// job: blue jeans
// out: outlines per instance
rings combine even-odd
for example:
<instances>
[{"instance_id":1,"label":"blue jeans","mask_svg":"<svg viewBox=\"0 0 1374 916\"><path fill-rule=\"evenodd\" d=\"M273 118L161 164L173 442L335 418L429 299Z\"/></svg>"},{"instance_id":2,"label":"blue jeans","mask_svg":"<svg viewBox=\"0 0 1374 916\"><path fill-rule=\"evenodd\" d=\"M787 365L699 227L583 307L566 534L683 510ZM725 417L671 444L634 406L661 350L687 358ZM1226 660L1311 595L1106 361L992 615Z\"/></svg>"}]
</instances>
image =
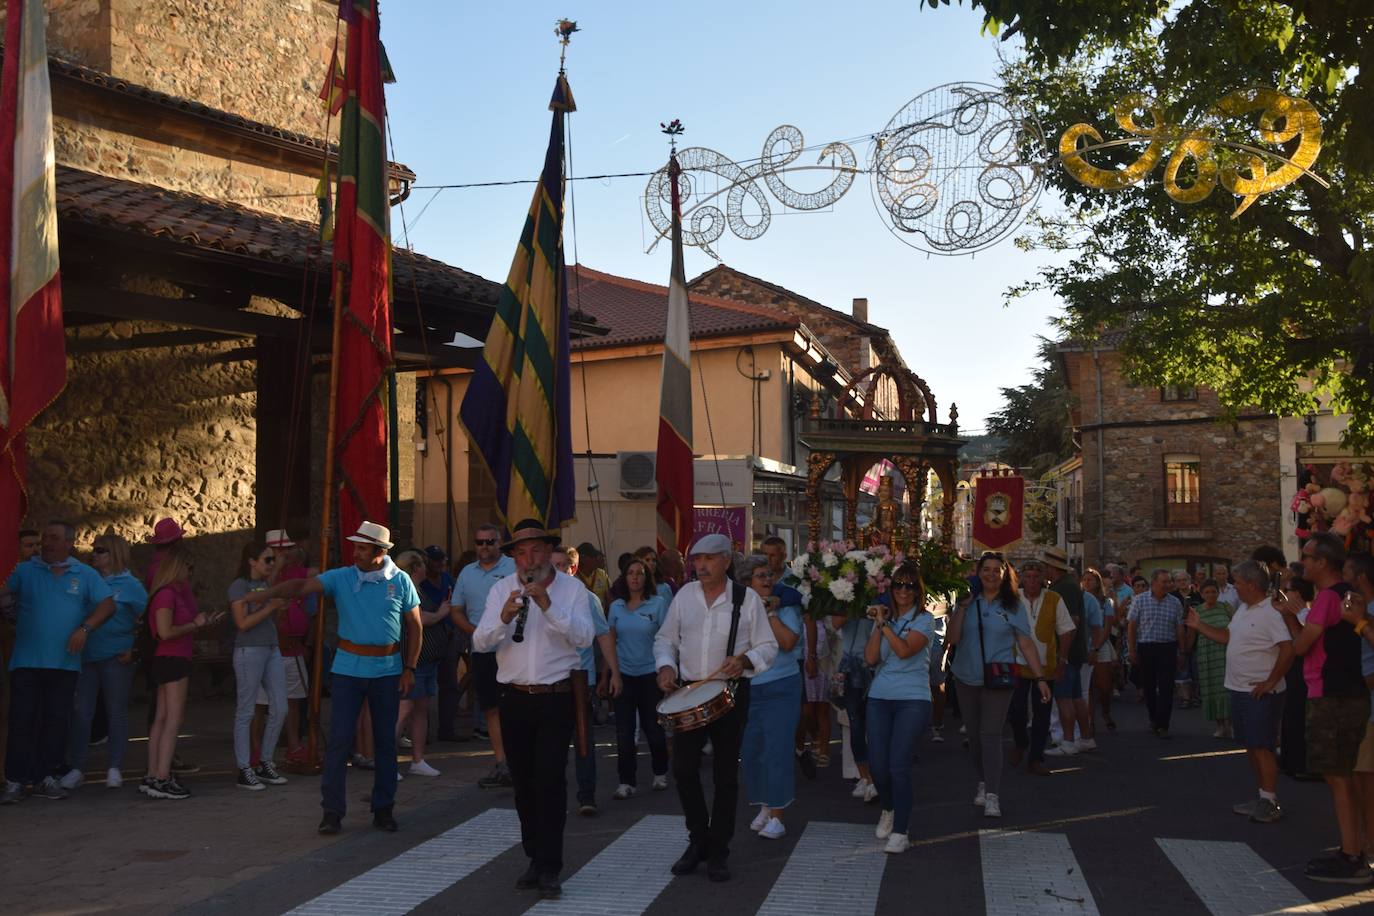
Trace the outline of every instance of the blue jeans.
<instances>
[{"instance_id":1,"label":"blue jeans","mask_svg":"<svg viewBox=\"0 0 1374 916\"><path fill-rule=\"evenodd\" d=\"M240 769L250 766L251 750L250 726L255 711L258 688L262 686L269 699L267 720L262 739L261 760L271 761L285 720L287 703L284 663L277 646L236 647L233 652L233 664L236 681L236 708L233 737L236 766Z\"/></svg>"},{"instance_id":2,"label":"blue jeans","mask_svg":"<svg viewBox=\"0 0 1374 916\"><path fill-rule=\"evenodd\" d=\"M866 719L867 713L867 691L857 690L852 685L847 685L844 697L845 708L849 722L850 744L853 758L856 764L868 764L869 760Z\"/></svg>"},{"instance_id":3,"label":"blue jeans","mask_svg":"<svg viewBox=\"0 0 1374 916\"><path fill-rule=\"evenodd\" d=\"M783 809L795 800L795 767L793 751L802 695L802 683L799 673L760 685L751 683L748 712L742 740L741 753L748 803Z\"/></svg>"},{"instance_id":4,"label":"blue jeans","mask_svg":"<svg viewBox=\"0 0 1374 916\"><path fill-rule=\"evenodd\" d=\"M365 701L371 712L375 760L374 783L370 805L374 812L391 809L394 804L397 780L395 733L400 699L398 675L364 678L333 674L330 732L321 782L322 809L342 817L346 812L345 784L347 763L353 746L357 718Z\"/></svg>"},{"instance_id":5,"label":"blue jeans","mask_svg":"<svg viewBox=\"0 0 1374 916\"><path fill-rule=\"evenodd\" d=\"M933 706L929 700L888 700L869 697L867 720L871 771L879 796L882 809L894 812L894 833L907 834L913 801L912 775L911 771L916 744L929 725Z\"/></svg>"},{"instance_id":6,"label":"blue jeans","mask_svg":"<svg viewBox=\"0 0 1374 916\"><path fill-rule=\"evenodd\" d=\"M82 769L87 761L92 722L96 711L97 700L102 690L108 725L108 767L121 770L129 733L128 708L134 669L133 663L126 664L113 657L95 662L84 662L77 683L77 704L68 749L68 761L74 769Z\"/></svg>"}]
</instances>

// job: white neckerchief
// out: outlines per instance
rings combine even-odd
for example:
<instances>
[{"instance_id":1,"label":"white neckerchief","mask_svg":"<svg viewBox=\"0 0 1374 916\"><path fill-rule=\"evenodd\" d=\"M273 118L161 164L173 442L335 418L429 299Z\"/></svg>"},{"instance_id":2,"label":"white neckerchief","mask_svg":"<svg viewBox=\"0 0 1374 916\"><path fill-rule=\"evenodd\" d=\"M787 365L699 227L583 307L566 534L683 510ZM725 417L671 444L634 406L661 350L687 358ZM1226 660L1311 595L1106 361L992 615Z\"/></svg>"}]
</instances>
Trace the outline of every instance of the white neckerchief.
<instances>
[{"instance_id":1,"label":"white neckerchief","mask_svg":"<svg viewBox=\"0 0 1374 916\"><path fill-rule=\"evenodd\" d=\"M355 594L360 592L364 583L379 583L390 579L402 572L394 563L388 555L383 560L383 566L377 570L365 572L354 566L353 568L356 574L352 589Z\"/></svg>"}]
</instances>

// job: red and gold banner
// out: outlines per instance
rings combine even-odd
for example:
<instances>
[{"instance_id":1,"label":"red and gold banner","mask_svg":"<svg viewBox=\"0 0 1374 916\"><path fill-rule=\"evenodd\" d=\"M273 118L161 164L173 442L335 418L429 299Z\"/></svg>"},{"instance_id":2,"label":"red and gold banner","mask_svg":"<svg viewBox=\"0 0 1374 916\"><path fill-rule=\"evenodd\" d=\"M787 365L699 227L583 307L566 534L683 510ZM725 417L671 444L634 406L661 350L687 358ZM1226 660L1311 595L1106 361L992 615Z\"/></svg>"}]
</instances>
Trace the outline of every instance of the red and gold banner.
<instances>
[{"instance_id":1,"label":"red and gold banner","mask_svg":"<svg viewBox=\"0 0 1374 916\"><path fill-rule=\"evenodd\" d=\"M975 493L972 532L975 547L986 550L1003 551L1015 545L1023 538L1025 483L1024 477L1009 472L979 476L974 479Z\"/></svg>"}]
</instances>

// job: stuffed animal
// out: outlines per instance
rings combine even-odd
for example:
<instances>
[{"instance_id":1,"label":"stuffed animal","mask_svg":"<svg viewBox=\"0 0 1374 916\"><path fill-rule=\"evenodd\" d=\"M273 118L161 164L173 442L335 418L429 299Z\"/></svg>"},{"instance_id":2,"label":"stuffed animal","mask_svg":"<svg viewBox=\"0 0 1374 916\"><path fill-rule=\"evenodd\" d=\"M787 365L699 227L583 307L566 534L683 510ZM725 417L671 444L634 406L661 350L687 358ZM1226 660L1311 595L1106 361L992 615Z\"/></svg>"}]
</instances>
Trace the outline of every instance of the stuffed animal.
<instances>
[{"instance_id":1,"label":"stuffed animal","mask_svg":"<svg viewBox=\"0 0 1374 916\"><path fill-rule=\"evenodd\" d=\"M1310 500L1310 495L1307 489L1299 489L1295 495L1290 508L1294 515L1295 524L1294 535L1304 541L1311 536L1311 520L1312 506Z\"/></svg>"},{"instance_id":2,"label":"stuffed animal","mask_svg":"<svg viewBox=\"0 0 1374 916\"><path fill-rule=\"evenodd\" d=\"M1352 467L1350 461L1341 461L1332 466L1330 474L1330 482L1334 485L1342 487L1347 486L1350 477L1352 473Z\"/></svg>"}]
</instances>

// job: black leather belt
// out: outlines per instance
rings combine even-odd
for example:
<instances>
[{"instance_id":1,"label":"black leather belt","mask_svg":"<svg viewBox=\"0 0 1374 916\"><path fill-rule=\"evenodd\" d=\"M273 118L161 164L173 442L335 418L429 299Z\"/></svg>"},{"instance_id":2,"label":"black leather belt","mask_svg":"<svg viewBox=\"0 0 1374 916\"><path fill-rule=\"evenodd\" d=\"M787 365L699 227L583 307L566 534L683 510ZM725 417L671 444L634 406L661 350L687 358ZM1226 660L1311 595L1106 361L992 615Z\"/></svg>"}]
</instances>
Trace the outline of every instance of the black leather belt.
<instances>
[{"instance_id":1,"label":"black leather belt","mask_svg":"<svg viewBox=\"0 0 1374 916\"><path fill-rule=\"evenodd\" d=\"M550 684L525 684L509 683L504 686L531 695L537 695L567 693L571 692L571 681L568 677L560 681Z\"/></svg>"}]
</instances>

